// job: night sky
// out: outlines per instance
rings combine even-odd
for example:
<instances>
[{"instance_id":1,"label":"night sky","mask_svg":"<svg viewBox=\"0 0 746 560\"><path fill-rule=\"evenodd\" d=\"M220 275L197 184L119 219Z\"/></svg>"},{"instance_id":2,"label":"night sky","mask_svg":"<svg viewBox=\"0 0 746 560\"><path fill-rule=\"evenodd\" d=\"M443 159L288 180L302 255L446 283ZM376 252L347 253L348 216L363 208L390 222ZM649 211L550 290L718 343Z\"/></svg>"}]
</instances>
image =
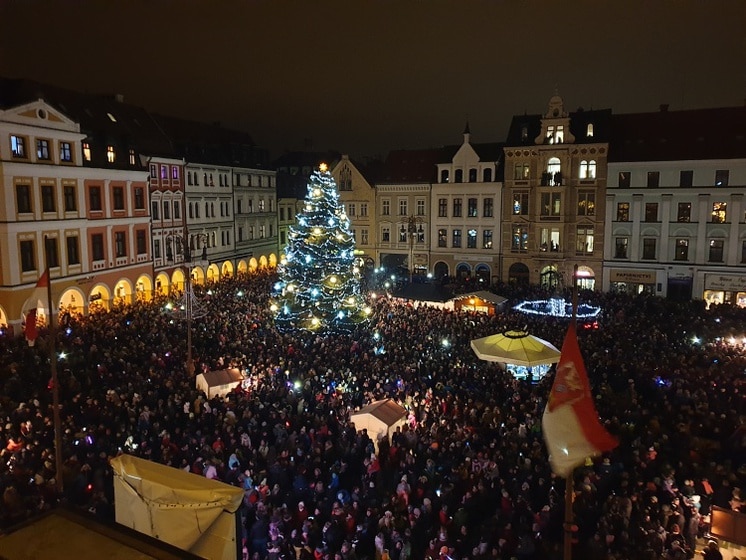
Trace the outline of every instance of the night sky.
<instances>
[{"instance_id":1,"label":"night sky","mask_svg":"<svg viewBox=\"0 0 746 560\"><path fill-rule=\"evenodd\" d=\"M127 101L157 112L211 122L246 130L275 156L289 149L333 149L359 157L386 154L390 149L435 147L459 142L467 118L474 142L503 141L512 115L542 112L556 87L570 110L612 108L615 113L657 110L663 102L676 109L743 105L746 98L746 2L739 0L450 0L299 0L291 2L282 0L0 0L0 76L27 78L93 93L122 93Z\"/></svg>"}]
</instances>

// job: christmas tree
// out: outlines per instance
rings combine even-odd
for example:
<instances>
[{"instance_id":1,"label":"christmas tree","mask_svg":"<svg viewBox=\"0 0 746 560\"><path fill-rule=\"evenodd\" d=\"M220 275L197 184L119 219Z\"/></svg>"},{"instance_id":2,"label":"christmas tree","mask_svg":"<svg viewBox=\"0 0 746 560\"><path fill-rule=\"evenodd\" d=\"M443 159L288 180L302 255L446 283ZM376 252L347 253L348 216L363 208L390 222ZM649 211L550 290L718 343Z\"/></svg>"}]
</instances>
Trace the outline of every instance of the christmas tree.
<instances>
[{"instance_id":1,"label":"christmas tree","mask_svg":"<svg viewBox=\"0 0 746 560\"><path fill-rule=\"evenodd\" d=\"M371 310L366 305L361 289L361 269L354 254L355 242L350 227L350 222L339 200L336 184L324 163L319 170L312 173L309 181L303 210L297 217L297 226L291 227L283 258L278 268L279 280L274 287L275 296L272 307L279 328L297 328L309 330L348 330L353 326L367 320Z\"/></svg>"}]
</instances>

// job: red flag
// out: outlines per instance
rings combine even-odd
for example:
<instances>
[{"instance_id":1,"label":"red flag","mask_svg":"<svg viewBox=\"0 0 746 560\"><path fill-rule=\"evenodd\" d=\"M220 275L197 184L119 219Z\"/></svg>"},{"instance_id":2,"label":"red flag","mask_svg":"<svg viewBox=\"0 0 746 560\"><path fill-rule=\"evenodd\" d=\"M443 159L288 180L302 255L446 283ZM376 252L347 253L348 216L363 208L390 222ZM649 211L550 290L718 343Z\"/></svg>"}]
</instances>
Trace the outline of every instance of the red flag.
<instances>
[{"instance_id":1,"label":"red flag","mask_svg":"<svg viewBox=\"0 0 746 560\"><path fill-rule=\"evenodd\" d=\"M565 478L571 474L573 469L584 462L586 458L611 450L618 445L618 441L606 431L599 421L590 389L588 377L579 348L574 321L568 329L562 348L555 378L543 416L542 425L544 437L549 453L549 459L554 473Z\"/></svg>"},{"instance_id":2,"label":"red flag","mask_svg":"<svg viewBox=\"0 0 746 560\"><path fill-rule=\"evenodd\" d=\"M28 342L29 346L34 346L36 338L38 337L37 319L37 313L38 301L48 301L49 271L47 268L39 279L31 295L25 302L23 311L24 311L26 320L25 325L25 336Z\"/></svg>"}]
</instances>

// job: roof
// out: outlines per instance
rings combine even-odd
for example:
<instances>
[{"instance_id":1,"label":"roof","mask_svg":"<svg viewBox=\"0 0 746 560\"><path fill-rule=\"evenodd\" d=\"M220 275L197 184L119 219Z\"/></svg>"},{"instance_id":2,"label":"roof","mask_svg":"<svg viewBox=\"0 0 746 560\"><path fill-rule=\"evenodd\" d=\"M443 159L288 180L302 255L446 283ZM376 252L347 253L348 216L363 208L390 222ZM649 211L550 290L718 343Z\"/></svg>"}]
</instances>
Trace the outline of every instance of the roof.
<instances>
[{"instance_id":1,"label":"roof","mask_svg":"<svg viewBox=\"0 0 746 560\"><path fill-rule=\"evenodd\" d=\"M447 148L437 148L433 149L403 150L389 151L379 183L386 183L421 182L432 183L437 181L437 164L446 161L451 161L447 157Z\"/></svg>"},{"instance_id":2,"label":"roof","mask_svg":"<svg viewBox=\"0 0 746 560\"><path fill-rule=\"evenodd\" d=\"M507 301L507 298L491 292L484 290L474 292L469 292L457 295L452 298L453 300L457 300L469 298L474 297L487 301L496 305L501 305Z\"/></svg>"},{"instance_id":3,"label":"roof","mask_svg":"<svg viewBox=\"0 0 746 560\"><path fill-rule=\"evenodd\" d=\"M654 112L613 115L609 154L609 162L696 160L746 157L746 107L740 107L669 111L666 106L662 106L660 111Z\"/></svg>"},{"instance_id":4,"label":"roof","mask_svg":"<svg viewBox=\"0 0 746 560\"><path fill-rule=\"evenodd\" d=\"M611 109L593 110L585 110L580 107L577 111L569 113L571 134L575 137L575 144L601 143L608 142L611 134L611 122L612 114ZM544 115L536 114L531 115L525 114L512 117L511 123L505 145L510 147L519 146L535 146L535 139L541 134L541 121ZM593 124L593 136L587 137L588 124ZM524 139L523 130L525 126L527 132Z\"/></svg>"},{"instance_id":5,"label":"roof","mask_svg":"<svg viewBox=\"0 0 746 560\"><path fill-rule=\"evenodd\" d=\"M231 368L229 369L209 371L201 374L204 378L210 387L225 385L230 383L239 382L243 379L243 377L237 368Z\"/></svg>"},{"instance_id":6,"label":"roof","mask_svg":"<svg viewBox=\"0 0 746 560\"><path fill-rule=\"evenodd\" d=\"M103 523L92 515L87 515L82 512L58 508L11 529L5 534L0 535L0 558L10 560L97 560L104 558L115 560L124 558L168 560L187 560L201 558L195 555L116 523Z\"/></svg>"},{"instance_id":7,"label":"roof","mask_svg":"<svg viewBox=\"0 0 746 560\"><path fill-rule=\"evenodd\" d=\"M372 403L351 414L351 421L354 421L355 416L370 414L388 426L391 426L407 415L406 409L391 399L383 399Z\"/></svg>"}]
</instances>

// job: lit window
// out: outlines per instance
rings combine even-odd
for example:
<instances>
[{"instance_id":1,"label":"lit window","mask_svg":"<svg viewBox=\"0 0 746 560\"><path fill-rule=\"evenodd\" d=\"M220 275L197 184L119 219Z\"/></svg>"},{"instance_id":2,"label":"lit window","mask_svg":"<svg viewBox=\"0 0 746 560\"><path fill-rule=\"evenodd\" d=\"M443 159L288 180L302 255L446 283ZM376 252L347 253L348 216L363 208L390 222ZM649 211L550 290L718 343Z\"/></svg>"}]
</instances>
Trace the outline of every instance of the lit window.
<instances>
[{"instance_id":1,"label":"lit window","mask_svg":"<svg viewBox=\"0 0 746 560\"><path fill-rule=\"evenodd\" d=\"M624 259L628 258L628 243L629 239L626 237L617 237L615 240L615 253L614 255L616 259Z\"/></svg>"},{"instance_id":2,"label":"lit window","mask_svg":"<svg viewBox=\"0 0 746 560\"><path fill-rule=\"evenodd\" d=\"M579 179L596 179L596 161L592 160L588 161L584 160L580 162L580 166Z\"/></svg>"},{"instance_id":3,"label":"lit window","mask_svg":"<svg viewBox=\"0 0 746 560\"><path fill-rule=\"evenodd\" d=\"M516 192L513 196L513 215L528 215L529 208L528 204L529 198L529 192Z\"/></svg>"},{"instance_id":4,"label":"lit window","mask_svg":"<svg viewBox=\"0 0 746 560\"><path fill-rule=\"evenodd\" d=\"M11 149L13 157L22 158L26 158L25 149L25 139L22 137L12 135L11 138Z\"/></svg>"},{"instance_id":5,"label":"lit window","mask_svg":"<svg viewBox=\"0 0 746 560\"><path fill-rule=\"evenodd\" d=\"M714 223L726 223L726 218L727 202L715 202L712 206L711 221Z\"/></svg>"},{"instance_id":6,"label":"lit window","mask_svg":"<svg viewBox=\"0 0 746 560\"><path fill-rule=\"evenodd\" d=\"M493 234L492 230L486 229L484 230L483 231L483 248L486 249L492 249L493 245Z\"/></svg>"},{"instance_id":7,"label":"lit window","mask_svg":"<svg viewBox=\"0 0 746 560\"><path fill-rule=\"evenodd\" d=\"M674 260L680 261L684 261L688 260L688 255L689 239L676 239L675 246L675 253Z\"/></svg>"},{"instance_id":8,"label":"lit window","mask_svg":"<svg viewBox=\"0 0 746 560\"><path fill-rule=\"evenodd\" d=\"M530 163L516 163L514 166L514 180L528 180L530 177Z\"/></svg>"},{"instance_id":9,"label":"lit window","mask_svg":"<svg viewBox=\"0 0 746 560\"><path fill-rule=\"evenodd\" d=\"M172 166L172 179L176 179L175 180L179 179L179 167L177 166Z\"/></svg>"},{"instance_id":10,"label":"lit window","mask_svg":"<svg viewBox=\"0 0 746 560\"><path fill-rule=\"evenodd\" d=\"M37 158L40 160L50 160L49 147L49 141L44 139L37 139Z\"/></svg>"},{"instance_id":11,"label":"lit window","mask_svg":"<svg viewBox=\"0 0 746 560\"><path fill-rule=\"evenodd\" d=\"M477 230L475 229L470 229L467 233L467 248L476 248L477 246Z\"/></svg>"},{"instance_id":12,"label":"lit window","mask_svg":"<svg viewBox=\"0 0 746 560\"><path fill-rule=\"evenodd\" d=\"M588 192L580 191L578 194L578 216L595 216L595 192L589 191Z\"/></svg>"},{"instance_id":13,"label":"lit window","mask_svg":"<svg viewBox=\"0 0 746 560\"><path fill-rule=\"evenodd\" d=\"M136 160L135 153L134 149L130 149L129 152L129 165L135 166L134 165L136 164Z\"/></svg>"},{"instance_id":14,"label":"lit window","mask_svg":"<svg viewBox=\"0 0 746 560\"><path fill-rule=\"evenodd\" d=\"M91 151L90 144L86 142L85 141L82 145L83 156L85 160L90 162L91 160Z\"/></svg>"},{"instance_id":15,"label":"lit window","mask_svg":"<svg viewBox=\"0 0 746 560\"><path fill-rule=\"evenodd\" d=\"M524 226L518 225L512 225L511 251L527 251L528 247L528 228Z\"/></svg>"},{"instance_id":16,"label":"lit window","mask_svg":"<svg viewBox=\"0 0 746 560\"><path fill-rule=\"evenodd\" d=\"M544 217L559 218L561 215L561 193L556 192L541 193L541 216Z\"/></svg>"},{"instance_id":17,"label":"lit window","mask_svg":"<svg viewBox=\"0 0 746 560\"><path fill-rule=\"evenodd\" d=\"M107 160L110 164L115 162L115 151L113 146L108 144L107 149Z\"/></svg>"},{"instance_id":18,"label":"lit window","mask_svg":"<svg viewBox=\"0 0 746 560\"><path fill-rule=\"evenodd\" d=\"M589 137L593 137L594 135L594 127L593 123L588 123L587 125L586 136Z\"/></svg>"},{"instance_id":19,"label":"lit window","mask_svg":"<svg viewBox=\"0 0 746 560\"><path fill-rule=\"evenodd\" d=\"M72 162L72 155L71 144L68 142L60 142L60 160L64 162Z\"/></svg>"},{"instance_id":20,"label":"lit window","mask_svg":"<svg viewBox=\"0 0 746 560\"><path fill-rule=\"evenodd\" d=\"M623 203L617 203L617 216L616 221L621 222L625 222L629 221L630 217L630 204L625 202Z\"/></svg>"},{"instance_id":21,"label":"lit window","mask_svg":"<svg viewBox=\"0 0 746 560\"><path fill-rule=\"evenodd\" d=\"M685 202L687 203L679 203L677 213L677 222L691 222L691 203Z\"/></svg>"},{"instance_id":22,"label":"lit window","mask_svg":"<svg viewBox=\"0 0 746 560\"><path fill-rule=\"evenodd\" d=\"M576 237L577 243L576 252L579 254L592 254L594 249L594 231L593 227L589 227L578 227Z\"/></svg>"}]
</instances>

